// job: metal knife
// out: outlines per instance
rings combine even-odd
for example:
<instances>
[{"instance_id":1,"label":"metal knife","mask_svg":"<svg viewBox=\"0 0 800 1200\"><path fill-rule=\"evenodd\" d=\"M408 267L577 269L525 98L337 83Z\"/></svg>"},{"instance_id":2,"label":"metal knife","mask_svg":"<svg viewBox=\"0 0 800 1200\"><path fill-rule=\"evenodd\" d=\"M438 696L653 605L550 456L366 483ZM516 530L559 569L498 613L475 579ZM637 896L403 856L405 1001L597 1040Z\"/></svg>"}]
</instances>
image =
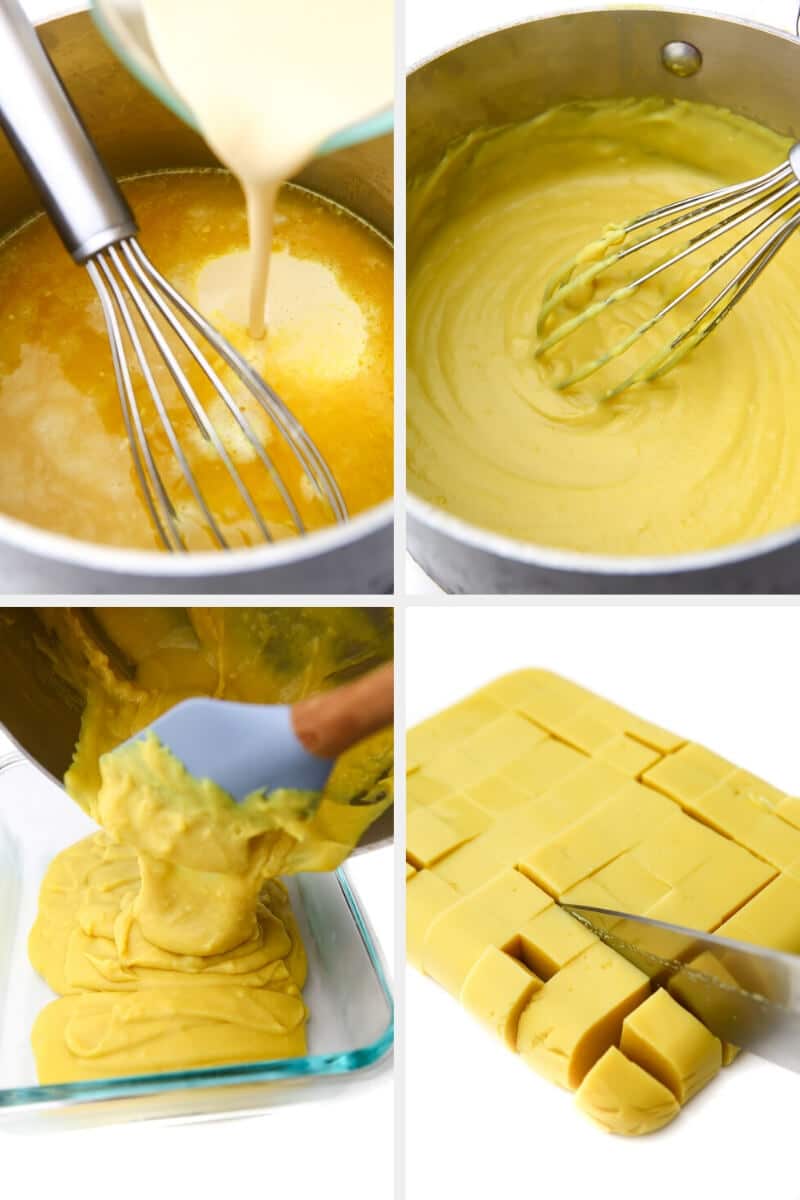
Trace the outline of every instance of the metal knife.
<instances>
[{"instance_id":1,"label":"metal knife","mask_svg":"<svg viewBox=\"0 0 800 1200\"><path fill-rule=\"evenodd\" d=\"M648 974L656 985L667 989L720 1039L749 1050L763 1058L800 1073L800 956L794 955L615 910L561 903L562 908L582 923L619 954Z\"/></svg>"}]
</instances>

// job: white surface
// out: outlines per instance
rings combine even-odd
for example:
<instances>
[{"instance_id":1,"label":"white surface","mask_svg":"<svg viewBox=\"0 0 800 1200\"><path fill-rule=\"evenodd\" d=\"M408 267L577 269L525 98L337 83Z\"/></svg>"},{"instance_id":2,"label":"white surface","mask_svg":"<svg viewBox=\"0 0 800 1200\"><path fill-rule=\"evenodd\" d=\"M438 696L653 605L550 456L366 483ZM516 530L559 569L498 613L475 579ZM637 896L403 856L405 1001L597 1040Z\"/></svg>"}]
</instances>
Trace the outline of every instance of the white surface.
<instances>
[{"instance_id":1,"label":"white surface","mask_svg":"<svg viewBox=\"0 0 800 1200\"><path fill-rule=\"evenodd\" d=\"M512 23L529 20L541 15L574 10L614 7L616 0L484 0L405 0L405 19L406 62L409 69L461 41ZM665 0L659 7L717 13L748 19L794 33L798 5L792 0L727 0L721 3L682 3L678 0ZM406 553L406 590L409 595L444 595L436 583ZM638 6L647 7L645 0L640 0ZM625 0L619 0L618 6L625 6Z\"/></svg>"},{"instance_id":2,"label":"white surface","mask_svg":"<svg viewBox=\"0 0 800 1200\"><path fill-rule=\"evenodd\" d=\"M12 1180L25 1185L15 1193L36 1200L48 1193L66 1200L123 1200L149 1193L157 1200L172 1196L191 1196L193 1200L224 1196L265 1195L309 1196L315 1191L370 1200L377 1194L390 1196L394 1169L394 1076L390 1070L349 1095L281 1110L255 1118L177 1126L138 1124L43 1136L0 1133L0 1196L13 1196ZM394 850L384 849L360 855L349 864L349 873L387 959L391 976L394 959ZM51 801L65 805L64 812L42 813L42 844L51 842L54 826L73 826L65 837L81 837L86 820L67 798L43 782L32 789L38 802ZM31 1069L27 1044L3 1049L2 1059L24 1073ZM33 918L33 901L30 887L26 893L29 912L20 915L27 926ZM2 1013L4 1028L19 1024L19 1014ZM11 787L16 767L3 773L3 788ZM0 732L0 761L10 745ZM47 1000L47 989L41 984L38 1000ZM29 1004L32 997L27 993L17 1001Z\"/></svg>"},{"instance_id":3,"label":"white surface","mask_svg":"<svg viewBox=\"0 0 800 1200\"><path fill-rule=\"evenodd\" d=\"M409 1197L597 1197L601 1200L702 1200L800 1196L800 1176L796 1164L800 1077L746 1054L721 1073L664 1132L639 1139L614 1138L595 1128L574 1106L573 1098L535 1074L467 1016L450 996L410 967L406 979L406 1154ZM411 606L406 614L407 723L409 727L501 674L527 665L553 669L671 730L689 736L789 792L800 794L796 692L800 657L796 607L530 606L494 607Z\"/></svg>"}]
</instances>

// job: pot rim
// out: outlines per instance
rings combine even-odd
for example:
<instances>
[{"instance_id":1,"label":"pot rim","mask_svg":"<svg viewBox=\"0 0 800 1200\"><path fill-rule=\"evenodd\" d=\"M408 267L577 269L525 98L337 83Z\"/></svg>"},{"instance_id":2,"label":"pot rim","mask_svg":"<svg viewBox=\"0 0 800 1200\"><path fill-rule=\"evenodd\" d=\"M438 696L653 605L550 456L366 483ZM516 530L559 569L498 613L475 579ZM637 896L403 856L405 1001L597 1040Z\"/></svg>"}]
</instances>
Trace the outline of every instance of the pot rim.
<instances>
[{"instance_id":1,"label":"pot rim","mask_svg":"<svg viewBox=\"0 0 800 1200\"><path fill-rule=\"evenodd\" d=\"M583 17L603 13L609 15L621 15L633 12L640 13L644 12L679 18L690 17L705 19L710 21L746 27L777 36L794 44L800 45L800 36L780 28L737 16L689 7L675 8L653 4L633 3L629 4L601 4L596 7L561 10L553 9L536 16L502 25L491 26L476 34L456 40L445 48L415 62L406 73L407 79L424 67L446 56L453 51L498 33L564 17Z\"/></svg>"},{"instance_id":2,"label":"pot rim","mask_svg":"<svg viewBox=\"0 0 800 1200\"><path fill-rule=\"evenodd\" d=\"M393 525L394 498L390 498L342 523L278 542L240 549L174 553L158 550L139 550L88 542L38 527L0 513L0 544L65 565L124 574L148 575L152 577L193 578L199 575L223 576L291 565L332 553L344 546Z\"/></svg>"},{"instance_id":3,"label":"pot rim","mask_svg":"<svg viewBox=\"0 0 800 1200\"><path fill-rule=\"evenodd\" d=\"M774 552L797 542L800 537L800 523L787 529L704 551L697 551L674 555L612 556L564 549L521 541L472 524L437 507L409 492L407 496L407 512L423 525L452 540L505 560L559 571L610 576L617 575L635 576L676 574L728 566Z\"/></svg>"},{"instance_id":4,"label":"pot rim","mask_svg":"<svg viewBox=\"0 0 800 1200\"><path fill-rule=\"evenodd\" d=\"M671 555L615 556L563 549L520 540L471 523L436 506L416 495L408 487L406 495L407 512L422 524L453 540L502 559L560 571L612 576L669 575L729 566L783 549L800 539L800 523L754 538L707 550ZM784 30L747 19L689 8L681 9L665 8L644 4L629 5L547 12L535 17L489 28L476 35L460 39L440 51L416 62L407 73L407 78L455 50L501 32L564 17L583 17L600 13L619 15L644 12L679 18L692 17L754 29L780 38L800 47L798 37Z\"/></svg>"}]
</instances>

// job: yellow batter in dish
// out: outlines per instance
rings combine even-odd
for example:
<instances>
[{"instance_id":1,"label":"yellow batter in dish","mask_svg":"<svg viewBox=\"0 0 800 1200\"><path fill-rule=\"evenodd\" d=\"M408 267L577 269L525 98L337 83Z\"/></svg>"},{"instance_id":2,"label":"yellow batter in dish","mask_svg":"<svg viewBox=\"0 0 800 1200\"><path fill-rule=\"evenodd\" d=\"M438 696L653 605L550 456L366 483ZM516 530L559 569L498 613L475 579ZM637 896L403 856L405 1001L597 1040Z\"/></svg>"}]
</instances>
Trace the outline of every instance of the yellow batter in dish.
<instances>
[{"instance_id":1,"label":"yellow batter in dish","mask_svg":"<svg viewBox=\"0 0 800 1200\"><path fill-rule=\"evenodd\" d=\"M800 518L800 410L795 402L800 311L794 300L800 275L800 241L790 239L754 288L705 343L662 378L600 403L594 378L561 393L552 386L554 364L533 359L536 323L546 284L570 257L595 240L604 228L675 200L762 173L785 159L789 141L730 112L695 104L648 99L568 104L524 124L476 132L452 147L431 173L411 181L408 200L408 483L413 493L474 524L533 543L581 551L620 555L669 554L711 548L790 526ZM606 330L619 337L641 321L643 298L620 301ZM562 347L573 363L586 359L587 344Z\"/></svg>"},{"instance_id":2,"label":"yellow batter in dish","mask_svg":"<svg viewBox=\"0 0 800 1200\"><path fill-rule=\"evenodd\" d=\"M391 248L374 230L333 204L292 185L281 190L276 219L268 307L270 338L257 342L247 335L248 250L245 210L237 183L223 171L167 172L129 181L123 187L141 226L141 244L165 275L209 318L267 379L316 442L337 480L352 515L391 496L393 463L392 316L393 277ZM0 245L0 407L3 429L0 512L44 528L92 542L148 549L162 548L135 479L100 306L89 278L69 260L49 223L41 216ZM261 537L218 457L204 440L163 366L149 356L199 484L231 547L261 543ZM277 540L295 534L293 524L265 469L196 368L184 363L230 454ZM265 414L226 368L219 370L282 474L309 530L331 523L332 515ZM176 504L181 529L191 550L217 548L192 498L139 376L134 381L165 485Z\"/></svg>"},{"instance_id":3,"label":"yellow batter in dish","mask_svg":"<svg viewBox=\"0 0 800 1200\"><path fill-rule=\"evenodd\" d=\"M322 794L281 791L254 794L238 805L212 782L194 780L154 737L105 758L100 756L183 698L200 694L263 702L291 702L356 674L391 656L391 626L383 610L313 609L161 609L61 610L41 612L50 650L63 678L86 699L75 759L65 779L68 791L104 829L58 855L46 875L29 947L32 964L60 998L43 1008L31 1037L42 1084L294 1056L305 1053L305 952L280 874L335 868L391 801L392 730L372 735L339 758Z\"/></svg>"}]
</instances>

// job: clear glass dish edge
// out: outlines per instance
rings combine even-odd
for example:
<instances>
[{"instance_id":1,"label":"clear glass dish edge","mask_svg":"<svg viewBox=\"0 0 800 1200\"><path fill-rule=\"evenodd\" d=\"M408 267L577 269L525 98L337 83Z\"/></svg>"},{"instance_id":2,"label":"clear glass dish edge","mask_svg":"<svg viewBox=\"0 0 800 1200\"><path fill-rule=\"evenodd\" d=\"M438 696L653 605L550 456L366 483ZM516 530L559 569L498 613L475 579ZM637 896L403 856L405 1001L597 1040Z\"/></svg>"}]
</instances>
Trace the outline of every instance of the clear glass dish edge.
<instances>
[{"instance_id":1,"label":"clear glass dish edge","mask_svg":"<svg viewBox=\"0 0 800 1200\"><path fill-rule=\"evenodd\" d=\"M0 1124L4 1115L53 1107L132 1098L181 1090L252 1083L297 1080L310 1077L325 1078L351 1075L375 1066L388 1057L394 1043L394 1004L381 953L354 888L344 869L339 869L335 875L388 1005L389 1015L387 1026L379 1037L367 1045L331 1054L320 1054L291 1059L271 1060L220 1067L132 1076L97 1081L0 1090Z\"/></svg>"}]
</instances>

